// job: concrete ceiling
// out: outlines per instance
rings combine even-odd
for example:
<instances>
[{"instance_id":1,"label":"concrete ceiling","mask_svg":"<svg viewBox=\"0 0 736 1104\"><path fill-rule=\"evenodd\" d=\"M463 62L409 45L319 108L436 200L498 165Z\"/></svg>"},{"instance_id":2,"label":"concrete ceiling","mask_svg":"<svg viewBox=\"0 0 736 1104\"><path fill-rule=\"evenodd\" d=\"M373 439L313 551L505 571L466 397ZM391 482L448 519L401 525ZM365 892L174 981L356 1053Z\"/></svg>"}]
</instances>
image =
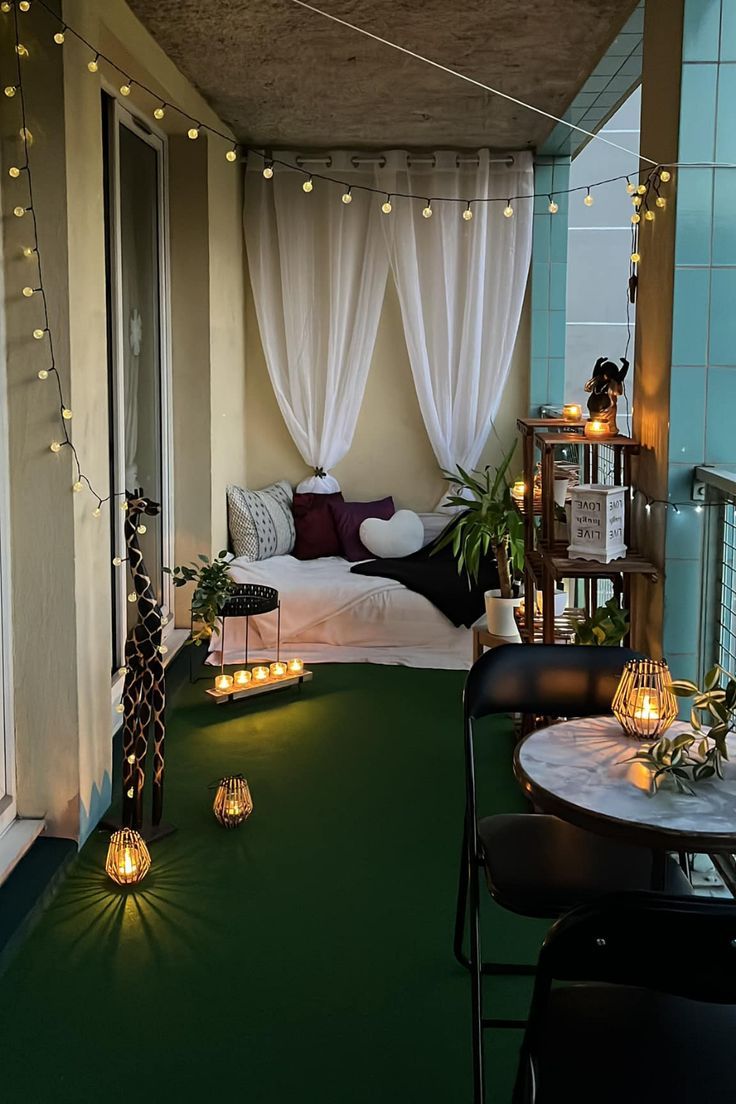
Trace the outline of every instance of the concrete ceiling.
<instances>
[{"instance_id":1,"label":"concrete ceiling","mask_svg":"<svg viewBox=\"0 0 736 1104\"><path fill-rule=\"evenodd\" d=\"M276 147L452 147L532 148L541 145L554 123L284 0L128 0L131 7L167 53L244 143ZM556 115L563 113L635 6L634 0L371 0L315 0L325 10Z\"/></svg>"}]
</instances>

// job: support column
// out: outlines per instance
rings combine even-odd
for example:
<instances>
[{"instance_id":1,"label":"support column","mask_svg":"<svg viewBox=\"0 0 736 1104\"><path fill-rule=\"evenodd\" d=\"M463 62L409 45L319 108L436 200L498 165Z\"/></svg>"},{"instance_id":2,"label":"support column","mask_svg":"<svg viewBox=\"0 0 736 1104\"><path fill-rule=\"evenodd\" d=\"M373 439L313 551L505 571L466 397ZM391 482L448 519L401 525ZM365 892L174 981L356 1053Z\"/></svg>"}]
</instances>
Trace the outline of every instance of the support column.
<instances>
[{"instance_id":1,"label":"support column","mask_svg":"<svg viewBox=\"0 0 736 1104\"><path fill-rule=\"evenodd\" d=\"M559 209L556 214L549 214L547 193L553 193L556 188L565 189L569 186L570 156L540 157L535 160L535 193L545 193L535 201L532 254L532 318L530 396L530 416L537 416L541 405L562 404L564 399L567 275L568 195L554 196Z\"/></svg>"}]
</instances>

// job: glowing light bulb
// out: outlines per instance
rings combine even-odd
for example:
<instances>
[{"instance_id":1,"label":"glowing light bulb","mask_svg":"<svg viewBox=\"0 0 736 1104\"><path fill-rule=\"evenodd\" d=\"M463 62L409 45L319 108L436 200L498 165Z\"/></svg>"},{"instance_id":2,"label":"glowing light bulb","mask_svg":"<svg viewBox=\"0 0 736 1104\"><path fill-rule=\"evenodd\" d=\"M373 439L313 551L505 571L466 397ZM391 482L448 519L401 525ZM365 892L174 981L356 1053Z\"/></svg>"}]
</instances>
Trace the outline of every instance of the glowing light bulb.
<instances>
[{"instance_id":1,"label":"glowing light bulb","mask_svg":"<svg viewBox=\"0 0 736 1104\"><path fill-rule=\"evenodd\" d=\"M636 186L629 180L627 179L626 190L629 195L633 195L636 190Z\"/></svg>"},{"instance_id":2,"label":"glowing light bulb","mask_svg":"<svg viewBox=\"0 0 736 1104\"><path fill-rule=\"evenodd\" d=\"M671 178L671 173L668 169L663 169L660 174L660 179L664 182L668 182Z\"/></svg>"},{"instance_id":3,"label":"glowing light bulb","mask_svg":"<svg viewBox=\"0 0 736 1104\"><path fill-rule=\"evenodd\" d=\"M68 408L62 408L62 417L66 420L71 420L73 416L72 410Z\"/></svg>"},{"instance_id":4,"label":"glowing light bulb","mask_svg":"<svg viewBox=\"0 0 736 1104\"><path fill-rule=\"evenodd\" d=\"M347 205L351 203L353 198L350 189L341 195L341 200L343 204Z\"/></svg>"},{"instance_id":5,"label":"glowing light bulb","mask_svg":"<svg viewBox=\"0 0 736 1104\"><path fill-rule=\"evenodd\" d=\"M550 214L554 214L558 213L559 209L559 205L555 200L550 197L550 201L548 205L548 210Z\"/></svg>"},{"instance_id":6,"label":"glowing light bulb","mask_svg":"<svg viewBox=\"0 0 736 1104\"><path fill-rule=\"evenodd\" d=\"M19 6L19 10L25 13L29 11L31 6L30 0L20 0Z\"/></svg>"},{"instance_id":7,"label":"glowing light bulb","mask_svg":"<svg viewBox=\"0 0 736 1104\"><path fill-rule=\"evenodd\" d=\"M429 202L422 211L422 216L426 219L432 218L433 211L430 203Z\"/></svg>"},{"instance_id":8,"label":"glowing light bulb","mask_svg":"<svg viewBox=\"0 0 736 1104\"><path fill-rule=\"evenodd\" d=\"M141 535L145 534L147 530L146 526L144 524L140 524L137 528L137 533Z\"/></svg>"},{"instance_id":9,"label":"glowing light bulb","mask_svg":"<svg viewBox=\"0 0 736 1104\"><path fill-rule=\"evenodd\" d=\"M100 506L97 506L92 512L92 516L95 518L99 518L100 517L102 512Z\"/></svg>"},{"instance_id":10,"label":"glowing light bulb","mask_svg":"<svg viewBox=\"0 0 736 1104\"><path fill-rule=\"evenodd\" d=\"M594 198L589 191L584 198L583 203L588 207L592 206L594 202Z\"/></svg>"},{"instance_id":11,"label":"glowing light bulb","mask_svg":"<svg viewBox=\"0 0 736 1104\"><path fill-rule=\"evenodd\" d=\"M653 211L647 210L644 215L645 221L651 222L655 220L655 215Z\"/></svg>"},{"instance_id":12,"label":"glowing light bulb","mask_svg":"<svg viewBox=\"0 0 736 1104\"><path fill-rule=\"evenodd\" d=\"M6 97L11 98L15 96L16 92L16 86L6 86L4 89L4 93Z\"/></svg>"},{"instance_id":13,"label":"glowing light bulb","mask_svg":"<svg viewBox=\"0 0 736 1104\"><path fill-rule=\"evenodd\" d=\"M384 214L389 214L392 210L392 204L389 198L383 202L381 209Z\"/></svg>"},{"instance_id":14,"label":"glowing light bulb","mask_svg":"<svg viewBox=\"0 0 736 1104\"><path fill-rule=\"evenodd\" d=\"M60 31L55 33L53 37L53 41L58 45L63 45L65 41L65 35L63 31Z\"/></svg>"},{"instance_id":15,"label":"glowing light bulb","mask_svg":"<svg viewBox=\"0 0 736 1104\"><path fill-rule=\"evenodd\" d=\"M473 213L469 204L463 212L462 211L462 216L463 220L467 221L471 221L473 217Z\"/></svg>"},{"instance_id":16,"label":"glowing light bulb","mask_svg":"<svg viewBox=\"0 0 736 1104\"><path fill-rule=\"evenodd\" d=\"M21 140L25 143L29 145L33 145L33 136L31 132L27 128L23 127L19 131L19 136Z\"/></svg>"},{"instance_id":17,"label":"glowing light bulb","mask_svg":"<svg viewBox=\"0 0 736 1104\"><path fill-rule=\"evenodd\" d=\"M648 515L651 511L651 503L647 502L645 506L645 510Z\"/></svg>"},{"instance_id":18,"label":"glowing light bulb","mask_svg":"<svg viewBox=\"0 0 736 1104\"><path fill-rule=\"evenodd\" d=\"M641 217L638 213L634 213L631 217L631 223L635 225L639 223L641 221Z\"/></svg>"},{"instance_id":19,"label":"glowing light bulb","mask_svg":"<svg viewBox=\"0 0 736 1104\"><path fill-rule=\"evenodd\" d=\"M641 258L640 254L637 252L632 252L630 259L632 263L637 264L640 262Z\"/></svg>"},{"instance_id":20,"label":"glowing light bulb","mask_svg":"<svg viewBox=\"0 0 736 1104\"><path fill-rule=\"evenodd\" d=\"M135 754L131 753L127 758L127 762L132 765L135 764L136 760Z\"/></svg>"},{"instance_id":21,"label":"glowing light bulb","mask_svg":"<svg viewBox=\"0 0 736 1104\"><path fill-rule=\"evenodd\" d=\"M20 206L16 206L13 210L14 216L20 218L25 215L26 211L25 207Z\"/></svg>"},{"instance_id":22,"label":"glowing light bulb","mask_svg":"<svg viewBox=\"0 0 736 1104\"><path fill-rule=\"evenodd\" d=\"M637 193L640 195L644 195L646 193L647 189L646 185L642 183L638 185L637 189Z\"/></svg>"},{"instance_id":23,"label":"glowing light bulb","mask_svg":"<svg viewBox=\"0 0 736 1104\"><path fill-rule=\"evenodd\" d=\"M121 85L119 90L122 96L126 97L131 94L131 88L130 84L126 82Z\"/></svg>"},{"instance_id":24,"label":"glowing light bulb","mask_svg":"<svg viewBox=\"0 0 736 1104\"><path fill-rule=\"evenodd\" d=\"M11 11L12 5L6 0L0 4L0 11L6 14Z\"/></svg>"},{"instance_id":25,"label":"glowing light bulb","mask_svg":"<svg viewBox=\"0 0 736 1104\"><path fill-rule=\"evenodd\" d=\"M192 127L187 130L187 135L189 139L194 140L198 139L199 135L199 127Z\"/></svg>"},{"instance_id":26,"label":"glowing light bulb","mask_svg":"<svg viewBox=\"0 0 736 1104\"><path fill-rule=\"evenodd\" d=\"M87 64L88 71L93 74L98 72L99 68L99 54L97 54L94 59L90 60Z\"/></svg>"},{"instance_id":27,"label":"glowing light bulb","mask_svg":"<svg viewBox=\"0 0 736 1104\"><path fill-rule=\"evenodd\" d=\"M121 566L122 562L122 558L119 556L115 556L112 560L112 564L116 567L117 567Z\"/></svg>"},{"instance_id":28,"label":"glowing light bulb","mask_svg":"<svg viewBox=\"0 0 736 1104\"><path fill-rule=\"evenodd\" d=\"M26 46L22 43L18 42L15 47L15 51L19 57L29 57L29 52Z\"/></svg>"},{"instance_id":29,"label":"glowing light bulb","mask_svg":"<svg viewBox=\"0 0 736 1104\"><path fill-rule=\"evenodd\" d=\"M264 178L269 179L273 177L274 173L273 164L267 163L262 170L262 174Z\"/></svg>"},{"instance_id":30,"label":"glowing light bulb","mask_svg":"<svg viewBox=\"0 0 736 1104\"><path fill-rule=\"evenodd\" d=\"M58 453L61 449L61 444L57 441L52 441L49 447L52 453Z\"/></svg>"},{"instance_id":31,"label":"glowing light bulb","mask_svg":"<svg viewBox=\"0 0 736 1104\"><path fill-rule=\"evenodd\" d=\"M16 166L11 166L8 170L8 174L10 177L15 179L19 177L21 173L21 169Z\"/></svg>"},{"instance_id":32,"label":"glowing light bulb","mask_svg":"<svg viewBox=\"0 0 736 1104\"><path fill-rule=\"evenodd\" d=\"M311 177L310 177L302 183L302 190L306 193L312 192L313 188L313 181Z\"/></svg>"},{"instance_id":33,"label":"glowing light bulb","mask_svg":"<svg viewBox=\"0 0 736 1104\"><path fill-rule=\"evenodd\" d=\"M33 256L35 252L34 248L28 246L24 246L22 251L24 257L29 258Z\"/></svg>"},{"instance_id":34,"label":"glowing light bulb","mask_svg":"<svg viewBox=\"0 0 736 1104\"><path fill-rule=\"evenodd\" d=\"M38 340L42 340L46 331L40 328L33 329L33 335L34 339Z\"/></svg>"},{"instance_id":35,"label":"glowing light bulb","mask_svg":"<svg viewBox=\"0 0 736 1104\"><path fill-rule=\"evenodd\" d=\"M40 369L37 374L39 380L44 381L48 379L49 373L47 369Z\"/></svg>"},{"instance_id":36,"label":"glowing light bulb","mask_svg":"<svg viewBox=\"0 0 736 1104\"><path fill-rule=\"evenodd\" d=\"M124 665L118 668L118 674L122 676L127 675L128 671L128 667Z\"/></svg>"},{"instance_id":37,"label":"glowing light bulb","mask_svg":"<svg viewBox=\"0 0 736 1104\"><path fill-rule=\"evenodd\" d=\"M123 703L120 703L115 706L115 712L121 715L124 711L124 707Z\"/></svg>"},{"instance_id":38,"label":"glowing light bulb","mask_svg":"<svg viewBox=\"0 0 736 1104\"><path fill-rule=\"evenodd\" d=\"M155 119L160 120L164 118L165 114L165 109L163 104L153 110L153 115Z\"/></svg>"},{"instance_id":39,"label":"glowing light bulb","mask_svg":"<svg viewBox=\"0 0 736 1104\"><path fill-rule=\"evenodd\" d=\"M127 599L129 603L133 603L137 600L137 596L135 591L131 592L128 592Z\"/></svg>"},{"instance_id":40,"label":"glowing light bulb","mask_svg":"<svg viewBox=\"0 0 736 1104\"><path fill-rule=\"evenodd\" d=\"M169 648L165 645L159 645L158 650L159 654L163 655L167 655Z\"/></svg>"},{"instance_id":41,"label":"glowing light bulb","mask_svg":"<svg viewBox=\"0 0 736 1104\"><path fill-rule=\"evenodd\" d=\"M127 501L123 500L120 504L120 508L123 512L127 511L128 507L128 505Z\"/></svg>"},{"instance_id":42,"label":"glowing light bulb","mask_svg":"<svg viewBox=\"0 0 736 1104\"><path fill-rule=\"evenodd\" d=\"M83 483L78 480L73 483L72 489L74 493L80 493L83 489Z\"/></svg>"},{"instance_id":43,"label":"glowing light bulb","mask_svg":"<svg viewBox=\"0 0 736 1104\"><path fill-rule=\"evenodd\" d=\"M698 513L702 513L703 508L702 505L698 504L695 508L695 512Z\"/></svg>"},{"instance_id":44,"label":"glowing light bulb","mask_svg":"<svg viewBox=\"0 0 736 1104\"><path fill-rule=\"evenodd\" d=\"M225 155L226 160L231 163L237 161L237 148L233 147L232 149L227 151Z\"/></svg>"},{"instance_id":45,"label":"glowing light bulb","mask_svg":"<svg viewBox=\"0 0 736 1104\"><path fill-rule=\"evenodd\" d=\"M642 201L641 197L639 195L635 195L632 199L632 203L634 207L638 209L641 205Z\"/></svg>"},{"instance_id":46,"label":"glowing light bulb","mask_svg":"<svg viewBox=\"0 0 736 1104\"><path fill-rule=\"evenodd\" d=\"M513 217L514 211L510 201L504 209L503 212L504 217L509 218Z\"/></svg>"},{"instance_id":47,"label":"glowing light bulb","mask_svg":"<svg viewBox=\"0 0 736 1104\"><path fill-rule=\"evenodd\" d=\"M665 209L667 204L666 198L662 196L658 196L655 201L656 206L661 209Z\"/></svg>"},{"instance_id":48,"label":"glowing light bulb","mask_svg":"<svg viewBox=\"0 0 736 1104\"><path fill-rule=\"evenodd\" d=\"M27 286L22 289L23 296L27 298L31 297L34 293L34 289L28 286Z\"/></svg>"}]
</instances>

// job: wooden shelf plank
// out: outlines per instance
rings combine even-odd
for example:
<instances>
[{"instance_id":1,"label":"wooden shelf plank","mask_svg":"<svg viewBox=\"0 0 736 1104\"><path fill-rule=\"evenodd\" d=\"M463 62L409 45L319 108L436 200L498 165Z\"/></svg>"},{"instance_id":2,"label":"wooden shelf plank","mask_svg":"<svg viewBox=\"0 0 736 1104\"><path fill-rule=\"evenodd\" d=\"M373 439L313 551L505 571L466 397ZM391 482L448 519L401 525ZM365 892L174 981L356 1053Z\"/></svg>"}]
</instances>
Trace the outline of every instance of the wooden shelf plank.
<instances>
[{"instance_id":1,"label":"wooden shelf plank","mask_svg":"<svg viewBox=\"0 0 736 1104\"><path fill-rule=\"evenodd\" d=\"M607 577L623 574L643 574L657 578L660 570L651 562L633 550L629 551L625 557L605 563L578 559L571 559L564 554L540 550L540 565L548 568L556 580L567 578L588 578Z\"/></svg>"},{"instance_id":2,"label":"wooden shelf plank","mask_svg":"<svg viewBox=\"0 0 736 1104\"><path fill-rule=\"evenodd\" d=\"M566 433L548 433L536 431L534 435L535 442L547 447L557 446L563 444L583 444L587 446L606 446L610 447L636 449L640 448L640 444L637 440L621 434L615 437L597 438L586 437L581 433L570 432Z\"/></svg>"}]
</instances>

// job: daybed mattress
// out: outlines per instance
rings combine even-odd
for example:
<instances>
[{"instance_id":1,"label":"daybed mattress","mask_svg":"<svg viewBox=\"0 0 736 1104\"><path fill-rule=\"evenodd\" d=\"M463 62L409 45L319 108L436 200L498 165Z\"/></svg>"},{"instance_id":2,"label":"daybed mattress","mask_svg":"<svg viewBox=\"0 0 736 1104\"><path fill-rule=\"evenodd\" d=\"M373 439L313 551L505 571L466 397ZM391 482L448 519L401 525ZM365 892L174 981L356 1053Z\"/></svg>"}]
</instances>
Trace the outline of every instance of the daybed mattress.
<instances>
[{"instance_id":1,"label":"daybed mattress","mask_svg":"<svg viewBox=\"0 0 736 1104\"><path fill-rule=\"evenodd\" d=\"M471 662L472 645L470 629L456 627L424 597L391 580L351 574L351 564L340 556L303 561L288 555L261 561L233 560L230 569L236 582L264 584L278 589L281 603L281 649L283 655L300 655L307 663L326 662L397 664L423 668L468 669ZM277 619L276 612L250 618L249 658L275 658ZM230 618L225 625L225 663L243 662L246 625L243 618ZM212 637L208 662L215 665L221 662L222 635Z\"/></svg>"}]
</instances>

